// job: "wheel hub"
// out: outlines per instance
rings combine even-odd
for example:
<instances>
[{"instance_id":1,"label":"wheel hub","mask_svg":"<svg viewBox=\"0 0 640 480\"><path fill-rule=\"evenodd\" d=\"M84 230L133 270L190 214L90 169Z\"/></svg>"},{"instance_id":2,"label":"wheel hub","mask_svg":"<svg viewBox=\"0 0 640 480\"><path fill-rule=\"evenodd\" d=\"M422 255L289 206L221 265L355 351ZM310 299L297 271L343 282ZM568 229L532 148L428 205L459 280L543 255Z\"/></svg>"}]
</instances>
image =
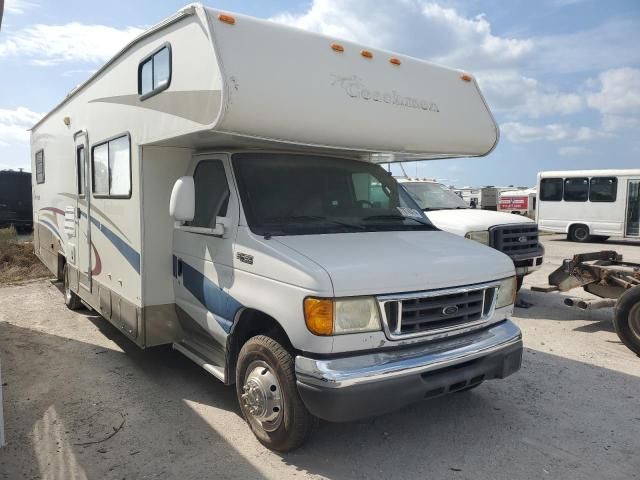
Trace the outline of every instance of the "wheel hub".
<instances>
[{"instance_id":1,"label":"wheel hub","mask_svg":"<svg viewBox=\"0 0 640 480\"><path fill-rule=\"evenodd\" d=\"M248 371L243 387L243 392L241 396L244 408L254 419L262 423L266 431L273 430L279 425L282 416L283 404L280 386L276 376L266 364L259 362L260 363L250 365Z\"/></svg>"}]
</instances>

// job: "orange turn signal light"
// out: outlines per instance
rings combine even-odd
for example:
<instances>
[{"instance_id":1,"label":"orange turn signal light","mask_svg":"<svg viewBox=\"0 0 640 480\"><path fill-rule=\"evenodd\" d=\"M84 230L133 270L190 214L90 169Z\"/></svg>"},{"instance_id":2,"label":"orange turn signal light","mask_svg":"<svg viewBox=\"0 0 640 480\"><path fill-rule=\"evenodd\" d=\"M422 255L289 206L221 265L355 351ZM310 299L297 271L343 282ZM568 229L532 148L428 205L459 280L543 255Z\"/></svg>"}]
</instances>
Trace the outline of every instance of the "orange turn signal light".
<instances>
[{"instance_id":1,"label":"orange turn signal light","mask_svg":"<svg viewBox=\"0 0 640 480\"><path fill-rule=\"evenodd\" d=\"M331 46L332 50L333 50L337 52L344 52L344 47L341 45L337 43L332 43Z\"/></svg>"},{"instance_id":2,"label":"orange turn signal light","mask_svg":"<svg viewBox=\"0 0 640 480\"><path fill-rule=\"evenodd\" d=\"M472 76L468 74L464 74L460 77L463 81L467 82L471 82L472 80Z\"/></svg>"},{"instance_id":3,"label":"orange turn signal light","mask_svg":"<svg viewBox=\"0 0 640 480\"><path fill-rule=\"evenodd\" d=\"M398 58L393 57L395 58L390 58L389 62L394 65L398 66L402 63L401 62Z\"/></svg>"},{"instance_id":4,"label":"orange turn signal light","mask_svg":"<svg viewBox=\"0 0 640 480\"><path fill-rule=\"evenodd\" d=\"M229 25L234 25L236 21L234 17L229 15L223 14L219 14L218 16L218 20L224 23L231 24Z\"/></svg>"},{"instance_id":5,"label":"orange turn signal light","mask_svg":"<svg viewBox=\"0 0 640 480\"><path fill-rule=\"evenodd\" d=\"M307 297L304 301L304 315L306 324L309 331L316 335L325 336L332 335L333 331L334 309L334 302L330 299Z\"/></svg>"},{"instance_id":6,"label":"orange turn signal light","mask_svg":"<svg viewBox=\"0 0 640 480\"><path fill-rule=\"evenodd\" d=\"M361 53L361 57L362 56L369 59L373 58L373 53L367 50L363 50L359 53Z\"/></svg>"}]
</instances>

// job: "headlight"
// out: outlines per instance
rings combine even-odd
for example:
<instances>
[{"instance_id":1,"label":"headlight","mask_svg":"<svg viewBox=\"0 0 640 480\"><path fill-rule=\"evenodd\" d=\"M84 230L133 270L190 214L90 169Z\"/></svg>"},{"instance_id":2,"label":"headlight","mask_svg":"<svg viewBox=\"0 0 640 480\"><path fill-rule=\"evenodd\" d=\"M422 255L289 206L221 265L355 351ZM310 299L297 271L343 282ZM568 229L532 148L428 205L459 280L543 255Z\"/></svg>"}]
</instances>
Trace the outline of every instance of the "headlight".
<instances>
[{"instance_id":1,"label":"headlight","mask_svg":"<svg viewBox=\"0 0 640 480\"><path fill-rule=\"evenodd\" d=\"M488 230L485 230L481 231L475 231L469 232L465 234L465 238L473 240L486 245L489 245L489 234Z\"/></svg>"},{"instance_id":2,"label":"headlight","mask_svg":"<svg viewBox=\"0 0 640 480\"><path fill-rule=\"evenodd\" d=\"M377 303L374 298L368 297L333 299L328 299L308 297L304 301L304 315L307 328L316 335L330 335L374 331L381 330Z\"/></svg>"},{"instance_id":3,"label":"headlight","mask_svg":"<svg viewBox=\"0 0 640 480\"><path fill-rule=\"evenodd\" d=\"M497 293L495 308L501 308L506 306L511 305L515 302L516 292L516 277L510 277L500 282Z\"/></svg>"}]
</instances>

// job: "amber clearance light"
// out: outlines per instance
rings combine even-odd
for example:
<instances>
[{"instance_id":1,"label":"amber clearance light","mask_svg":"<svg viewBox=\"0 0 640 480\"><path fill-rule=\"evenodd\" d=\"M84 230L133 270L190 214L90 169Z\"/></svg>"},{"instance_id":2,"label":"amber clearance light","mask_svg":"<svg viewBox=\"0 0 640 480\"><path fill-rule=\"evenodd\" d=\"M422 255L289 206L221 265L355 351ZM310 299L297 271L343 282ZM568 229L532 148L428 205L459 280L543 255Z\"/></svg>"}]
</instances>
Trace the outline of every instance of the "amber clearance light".
<instances>
[{"instance_id":1,"label":"amber clearance light","mask_svg":"<svg viewBox=\"0 0 640 480\"><path fill-rule=\"evenodd\" d=\"M402 63L401 62L398 58L393 57L395 58L390 58L389 61L392 64L398 66Z\"/></svg>"},{"instance_id":2,"label":"amber clearance light","mask_svg":"<svg viewBox=\"0 0 640 480\"><path fill-rule=\"evenodd\" d=\"M471 82L472 80L472 76L468 74L463 74L459 77L464 81L467 82Z\"/></svg>"},{"instance_id":3,"label":"amber clearance light","mask_svg":"<svg viewBox=\"0 0 640 480\"><path fill-rule=\"evenodd\" d=\"M344 52L344 47L341 45L337 43L332 43L331 46L332 50L336 51L337 52Z\"/></svg>"},{"instance_id":4,"label":"amber clearance light","mask_svg":"<svg viewBox=\"0 0 640 480\"><path fill-rule=\"evenodd\" d=\"M234 25L236 21L234 17L226 14L219 14L218 16L218 20L224 23L231 24L229 25Z\"/></svg>"},{"instance_id":5,"label":"amber clearance light","mask_svg":"<svg viewBox=\"0 0 640 480\"><path fill-rule=\"evenodd\" d=\"M360 53L362 57L370 59L374 58L373 57L373 53L367 50L362 50Z\"/></svg>"}]
</instances>

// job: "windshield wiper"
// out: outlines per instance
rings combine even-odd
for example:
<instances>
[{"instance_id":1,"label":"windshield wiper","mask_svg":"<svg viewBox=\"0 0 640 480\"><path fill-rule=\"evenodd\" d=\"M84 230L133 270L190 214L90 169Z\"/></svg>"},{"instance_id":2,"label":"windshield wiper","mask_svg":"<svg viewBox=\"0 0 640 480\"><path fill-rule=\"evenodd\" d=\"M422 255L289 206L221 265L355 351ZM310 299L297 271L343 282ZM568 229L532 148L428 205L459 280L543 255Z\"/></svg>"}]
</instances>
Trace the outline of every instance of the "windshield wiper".
<instances>
[{"instance_id":1,"label":"windshield wiper","mask_svg":"<svg viewBox=\"0 0 640 480\"><path fill-rule=\"evenodd\" d=\"M324 222L360 230L364 230L364 226L359 225L332 219L323 216L305 215L293 215L291 216L273 217L266 219L268 223L269 222L280 222L284 221L301 222L309 221L314 222Z\"/></svg>"},{"instance_id":2,"label":"windshield wiper","mask_svg":"<svg viewBox=\"0 0 640 480\"><path fill-rule=\"evenodd\" d=\"M411 217L406 217L401 215L389 214L384 215L374 215L365 217L361 220L365 221L386 220L412 220L420 224L426 226L431 227L434 226L421 220L417 218Z\"/></svg>"}]
</instances>

